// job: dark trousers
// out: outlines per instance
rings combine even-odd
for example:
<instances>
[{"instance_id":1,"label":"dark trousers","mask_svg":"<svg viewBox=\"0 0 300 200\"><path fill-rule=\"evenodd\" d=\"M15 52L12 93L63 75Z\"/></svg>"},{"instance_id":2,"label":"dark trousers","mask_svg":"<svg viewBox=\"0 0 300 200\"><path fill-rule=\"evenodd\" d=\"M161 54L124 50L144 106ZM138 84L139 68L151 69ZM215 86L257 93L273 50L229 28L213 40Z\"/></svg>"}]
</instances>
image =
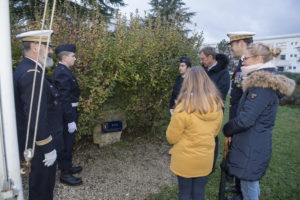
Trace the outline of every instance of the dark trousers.
<instances>
[{"instance_id":1,"label":"dark trousers","mask_svg":"<svg viewBox=\"0 0 300 200\"><path fill-rule=\"evenodd\" d=\"M72 166L73 148L75 140L75 137L76 131L73 133L69 133L68 131L68 127L64 127L63 138L64 142L64 146L63 150L58 153L58 165L60 170L64 171L68 171Z\"/></svg>"},{"instance_id":2,"label":"dark trousers","mask_svg":"<svg viewBox=\"0 0 300 200\"><path fill-rule=\"evenodd\" d=\"M58 153L58 166L61 171L62 169L62 172L67 172L72 166L73 151L73 147L75 142L76 131L73 133L69 133L68 130L68 123L66 122L64 122L63 138L64 142L64 146L62 151ZM75 117L75 122L78 127L78 115L76 107L73 107L72 109L73 114Z\"/></svg>"},{"instance_id":3,"label":"dark trousers","mask_svg":"<svg viewBox=\"0 0 300 200\"><path fill-rule=\"evenodd\" d=\"M215 138L215 146L214 153L214 157L212 171L213 173L215 169L216 160L217 161L218 153L219 151L218 150L219 144L219 140L217 135Z\"/></svg>"},{"instance_id":4,"label":"dark trousers","mask_svg":"<svg viewBox=\"0 0 300 200\"><path fill-rule=\"evenodd\" d=\"M240 104L236 103L238 104L232 104L230 107L229 114L229 118L230 120L236 117L237 113L238 105ZM235 178L235 186L237 190L241 193L241 191L240 178L239 180L236 176Z\"/></svg>"},{"instance_id":5,"label":"dark trousers","mask_svg":"<svg viewBox=\"0 0 300 200\"><path fill-rule=\"evenodd\" d=\"M29 200L52 200L53 198L53 192L55 184L56 168L56 161L52 166L48 167L44 166L43 159L44 161L44 154L41 154L37 152L36 153L34 157L31 162L31 172L29 175Z\"/></svg>"},{"instance_id":6,"label":"dark trousers","mask_svg":"<svg viewBox=\"0 0 300 200\"><path fill-rule=\"evenodd\" d=\"M207 176L203 177L189 178L185 178L180 176L176 176L178 177L179 193L179 200L204 200L205 198L205 185L207 181Z\"/></svg>"}]
</instances>

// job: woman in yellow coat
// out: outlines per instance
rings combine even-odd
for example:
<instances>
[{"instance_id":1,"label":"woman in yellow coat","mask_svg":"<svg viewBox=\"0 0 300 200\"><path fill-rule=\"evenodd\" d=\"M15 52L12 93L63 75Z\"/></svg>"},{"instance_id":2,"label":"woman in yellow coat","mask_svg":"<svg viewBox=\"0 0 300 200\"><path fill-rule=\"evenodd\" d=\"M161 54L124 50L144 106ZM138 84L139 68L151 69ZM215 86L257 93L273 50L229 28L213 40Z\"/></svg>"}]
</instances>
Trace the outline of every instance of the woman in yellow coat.
<instances>
[{"instance_id":1,"label":"woman in yellow coat","mask_svg":"<svg viewBox=\"0 0 300 200\"><path fill-rule=\"evenodd\" d=\"M176 106L166 133L166 136L169 143L173 145L170 151L171 157L171 161L170 168L173 173L177 175L178 179L180 200L204 200L205 192L205 185L207 181L207 176L211 173L212 169L215 144L214 139L220 130L223 117L223 110L222 112L223 103L219 93L213 82L209 78L202 67L192 67L187 73L177 101L178 102Z\"/></svg>"}]
</instances>

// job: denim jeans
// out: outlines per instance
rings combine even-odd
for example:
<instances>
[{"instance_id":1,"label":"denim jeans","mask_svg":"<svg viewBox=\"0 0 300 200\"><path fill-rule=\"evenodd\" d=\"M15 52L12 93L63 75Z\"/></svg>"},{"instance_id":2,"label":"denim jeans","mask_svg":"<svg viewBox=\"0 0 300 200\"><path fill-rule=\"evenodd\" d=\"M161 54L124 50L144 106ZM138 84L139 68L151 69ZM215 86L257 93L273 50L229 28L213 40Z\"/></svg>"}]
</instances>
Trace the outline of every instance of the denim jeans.
<instances>
[{"instance_id":1,"label":"denim jeans","mask_svg":"<svg viewBox=\"0 0 300 200\"><path fill-rule=\"evenodd\" d=\"M241 180L241 189L243 196L243 200L259 200L260 192L260 190L259 181L249 181Z\"/></svg>"},{"instance_id":2,"label":"denim jeans","mask_svg":"<svg viewBox=\"0 0 300 200\"><path fill-rule=\"evenodd\" d=\"M204 200L205 198L205 185L207 181L207 176L203 177L190 178L186 178L178 176L179 194L179 200Z\"/></svg>"}]
</instances>

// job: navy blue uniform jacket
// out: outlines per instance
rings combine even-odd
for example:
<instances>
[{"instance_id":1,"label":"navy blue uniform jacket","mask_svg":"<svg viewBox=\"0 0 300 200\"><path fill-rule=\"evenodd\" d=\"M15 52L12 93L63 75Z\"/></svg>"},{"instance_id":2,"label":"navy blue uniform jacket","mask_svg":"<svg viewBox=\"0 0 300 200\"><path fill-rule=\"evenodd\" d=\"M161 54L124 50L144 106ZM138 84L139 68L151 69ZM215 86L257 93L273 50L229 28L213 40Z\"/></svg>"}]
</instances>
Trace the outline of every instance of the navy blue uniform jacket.
<instances>
[{"instance_id":1,"label":"navy blue uniform jacket","mask_svg":"<svg viewBox=\"0 0 300 200\"><path fill-rule=\"evenodd\" d=\"M54 69L53 78L53 82L54 84L57 88L59 92L61 102L62 102L64 122L69 123L78 121L77 120L77 115L76 110L72 107L72 103L78 103L79 101L80 91L78 83L76 78L69 68L64 65L60 63L59 63L55 70Z\"/></svg>"},{"instance_id":2,"label":"navy blue uniform jacket","mask_svg":"<svg viewBox=\"0 0 300 200\"><path fill-rule=\"evenodd\" d=\"M176 78L176 79L174 84L172 92L170 101L170 105L169 107L170 109L174 109L175 107L175 101L177 98L180 92L180 88L181 89L184 78L180 75Z\"/></svg>"},{"instance_id":3,"label":"navy blue uniform jacket","mask_svg":"<svg viewBox=\"0 0 300 200\"><path fill-rule=\"evenodd\" d=\"M238 65L236 68L233 74L232 73L231 82L230 101L229 115L229 119L231 119L235 117L237 112L238 104L243 93L241 82L242 82L242 71L241 73L242 62L240 59Z\"/></svg>"},{"instance_id":4,"label":"navy blue uniform jacket","mask_svg":"<svg viewBox=\"0 0 300 200\"><path fill-rule=\"evenodd\" d=\"M42 69L38 66L37 70L35 70L36 63L32 60L26 57L24 57L15 70L13 75L14 81L15 104L16 108L16 113L17 127L19 147L20 155L23 155L25 145L26 137L27 125L29 117L30 104L32 92L33 84L33 78L36 71L36 83L34 89L34 95L32 107L32 116L30 121L29 132L29 148L32 148L32 143L36 120L37 113L38 99L39 92L41 83L42 73ZM55 149L53 139L49 130L48 122L47 99L47 88L46 79L44 79L43 90L41 98L40 111L37 129L36 147L36 151L42 154L47 153Z\"/></svg>"},{"instance_id":5,"label":"navy blue uniform jacket","mask_svg":"<svg viewBox=\"0 0 300 200\"><path fill-rule=\"evenodd\" d=\"M49 128L52 135L55 143L55 147L58 152L62 150L63 148L63 120L62 105L60 101L59 96L58 89L52 84L52 80L48 78L47 79L48 97L48 110Z\"/></svg>"}]
</instances>

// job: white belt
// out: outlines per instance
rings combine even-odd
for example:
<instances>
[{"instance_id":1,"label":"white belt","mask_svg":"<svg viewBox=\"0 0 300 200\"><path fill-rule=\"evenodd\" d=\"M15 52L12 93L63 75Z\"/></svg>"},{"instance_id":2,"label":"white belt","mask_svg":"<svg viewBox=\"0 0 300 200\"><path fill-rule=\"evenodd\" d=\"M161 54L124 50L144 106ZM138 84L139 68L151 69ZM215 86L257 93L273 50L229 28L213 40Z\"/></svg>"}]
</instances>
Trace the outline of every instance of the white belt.
<instances>
[{"instance_id":1,"label":"white belt","mask_svg":"<svg viewBox=\"0 0 300 200\"><path fill-rule=\"evenodd\" d=\"M72 107L78 107L78 102L74 102L76 103L71 103Z\"/></svg>"}]
</instances>

